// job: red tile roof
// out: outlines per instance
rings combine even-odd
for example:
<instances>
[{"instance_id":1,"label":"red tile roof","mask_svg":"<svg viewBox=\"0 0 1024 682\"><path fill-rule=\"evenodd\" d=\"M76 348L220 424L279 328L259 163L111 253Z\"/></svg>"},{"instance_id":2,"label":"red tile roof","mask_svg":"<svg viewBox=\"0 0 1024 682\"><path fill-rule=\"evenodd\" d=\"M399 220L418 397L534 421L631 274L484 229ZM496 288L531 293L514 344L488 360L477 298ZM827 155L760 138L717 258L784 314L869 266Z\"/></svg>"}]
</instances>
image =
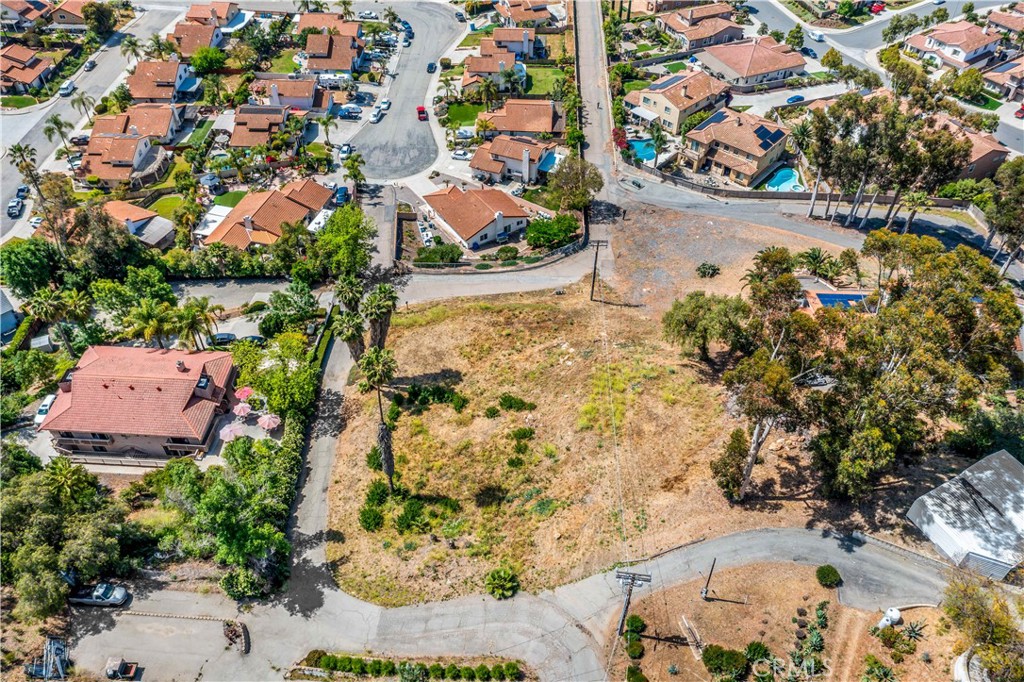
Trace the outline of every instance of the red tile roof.
<instances>
[{"instance_id":1,"label":"red tile roof","mask_svg":"<svg viewBox=\"0 0 1024 682\"><path fill-rule=\"evenodd\" d=\"M113 219L121 224L128 222L139 222L151 219L157 216L158 214L150 210L125 201L115 200L111 200L103 204L103 209Z\"/></svg>"},{"instance_id":2,"label":"red tile roof","mask_svg":"<svg viewBox=\"0 0 1024 682\"><path fill-rule=\"evenodd\" d=\"M497 212L501 212L505 218L528 218L529 214L510 196L501 190L493 189L472 189L464 191L453 185L443 190L428 194L423 197L427 202L448 225L452 227L462 239L469 240L494 220Z\"/></svg>"},{"instance_id":3,"label":"red tile roof","mask_svg":"<svg viewBox=\"0 0 1024 682\"><path fill-rule=\"evenodd\" d=\"M200 352L112 346L94 346L87 349L72 372L70 392L60 390L40 430L203 439L215 415L216 408L229 388L232 371L232 358L229 352ZM214 399L206 399L195 395L196 386L202 375L207 375L214 385ZM178 360L184 364L184 372L177 367Z\"/></svg>"},{"instance_id":4,"label":"red tile roof","mask_svg":"<svg viewBox=\"0 0 1024 682\"><path fill-rule=\"evenodd\" d=\"M84 20L83 7L94 0L67 0L56 7L56 11L61 11Z\"/></svg>"},{"instance_id":5,"label":"red tile roof","mask_svg":"<svg viewBox=\"0 0 1024 682\"><path fill-rule=\"evenodd\" d=\"M757 38L708 47L704 53L714 58L741 77L746 78L788 69L801 70L806 63L802 56L787 45L778 43L771 37L765 36Z\"/></svg>"},{"instance_id":6,"label":"red tile roof","mask_svg":"<svg viewBox=\"0 0 1024 682\"><path fill-rule=\"evenodd\" d=\"M243 105L236 110L235 125L230 137L229 146L236 147L249 147L269 143L273 134L279 131L283 126L288 117L289 107L281 106Z\"/></svg>"},{"instance_id":7,"label":"red tile roof","mask_svg":"<svg viewBox=\"0 0 1024 682\"><path fill-rule=\"evenodd\" d=\"M1002 36L986 34L982 28L968 21L956 21L936 25L927 36L938 42L959 47L966 52L970 52L978 48L1000 40Z\"/></svg>"},{"instance_id":8,"label":"red tile roof","mask_svg":"<svg viewBox=\"0 0 1024 682\"><path fill-rule=\"evenodd\" d=\"M312 209L302 204L279 190L247 194L225 218L223 222L205 239L205 244L222 243L240 249L246 249L253 245L269 245L275 243L283 233L282 228L283 223L304 222ZM247 225L245 218L250 218Z\"/></svg>"},{"instance_id":9,"label":"red tile roof","mask_svg":"<svg viewBox=\"0 0 1024 682\"><path fill-rule=\"evenodd\" d=\"M117 133L128 133L141 135L149 137L163 138L169 134L175 117L175 112L171 104L150 103L133 105L123 113L111 116L102 116L95 119L92 134Z\"/></svg>"},{"instance_id":10,"label":"red tile roof","mask_svg":"<svg viewBox=\"0 0 1024 682\"><path fill-rule=\"evenodd\" d=\"M557 133L564 131L565 127L564 117L560 110L560 106L552 100L530 100L510 99L505 102L503 107L493 112L483 112L478 115L478 119L489 120L498 132Z\"/></svg>"},{"instance_id":11,"label":"red tile roof","mask_svg":"<svg viewBox=\"0 0 1024 682\"><path fill-rule=\"evenodd\" d=\"M88 175L94 175L103 180L129 180L134 169L133 163L138 146L148 139L140 135L126 135L100 134L91 136L83 158L81 169Z\"/></svg>"},{"instance_id":12,"label":"red tile roof","mask_svg":"<svg viewBox=\"0 0 1024 682\"><path fill-rule=\"evenodd\" d=\"M290 199L304 206L312 211L320 211L325 207L333 195L330 189L309 178L301 180L297 180L283 186L280 191Z\"/></svg>"},{"instance_id":13,"label":"red tile roof","mask_svg":"<svg viewBox=\"0 0 1024 682\"><path fill-rule=\"evenodd\" d=\"M192 23L188 22L179 22L172 33L167 35L167 40L175 44L183 58L189 58L201 47L211 47L215 45L217 26Z\"/></svg>"},{"instance_id":14,"label":"red tile roof","mask_svg":"<svg viewBox=\"0 0 1024 682\"><path fill-rule=\"evenodd\" d=\"M48 2L40 0L3 0L0 4L5 8L18 15L24 20L28 22L34 22L35 20L49 16L53 9L53 5Z\"/></svg>"},{"instance_id":15,"label":"red tile roof","mask_svg":"<svg viewBox=\"0 0 1024 682\"><path fill-rule=\"evenodd\" d=\"M126 82L133 99L165 99L169 101L173 99L175 91L178 70L181 66L180 62L172 61L142 61L136 65L134 73L128 76Z\"/></svg>"},{"instance_id":16,"label":"red tile roof","mask_svg":"<svg viewBox=\"0 0 1024 682\"><path fill-rule=\"evenodd\" d=\"M310 34L307 39L306 48L307 58L306 69L312 71L351 71L354 66L354 62L358 57L361 49L352 38L327 34Z\"/></svg>"},{"instance_id":17,"label":"red tile roof","mask_svg":"<svg viewBox=\"0 0 1024 682\"><path fill-rule=\"evenodd\" d=\"M0 69L2 69L2 83L30 85L48 69L53 66L53 60L49 58L38 58L35 50L16 44L10 44L0 49Z\"/></svg>"}]
</instances>

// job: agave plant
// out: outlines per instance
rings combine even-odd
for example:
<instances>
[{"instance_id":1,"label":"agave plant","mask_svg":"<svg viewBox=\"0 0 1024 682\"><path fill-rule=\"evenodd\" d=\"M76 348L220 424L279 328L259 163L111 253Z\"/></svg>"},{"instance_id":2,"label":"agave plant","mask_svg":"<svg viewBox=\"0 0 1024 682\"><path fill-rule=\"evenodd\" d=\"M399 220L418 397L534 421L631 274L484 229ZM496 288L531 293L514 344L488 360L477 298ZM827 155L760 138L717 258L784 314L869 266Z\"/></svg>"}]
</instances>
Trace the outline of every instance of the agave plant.
<instances>
[{"instance_id":1,"label":"agave plant","mask_svg":"<svg viewBox=\"0 0 1024 682\"><path fill-rule=\"evenodd\" d=\"M916 641L923 639L924 631L926 624L920 621L910 622L904 629L903 632L904 636L908 639Z\"/></svg>"}]
</instances>

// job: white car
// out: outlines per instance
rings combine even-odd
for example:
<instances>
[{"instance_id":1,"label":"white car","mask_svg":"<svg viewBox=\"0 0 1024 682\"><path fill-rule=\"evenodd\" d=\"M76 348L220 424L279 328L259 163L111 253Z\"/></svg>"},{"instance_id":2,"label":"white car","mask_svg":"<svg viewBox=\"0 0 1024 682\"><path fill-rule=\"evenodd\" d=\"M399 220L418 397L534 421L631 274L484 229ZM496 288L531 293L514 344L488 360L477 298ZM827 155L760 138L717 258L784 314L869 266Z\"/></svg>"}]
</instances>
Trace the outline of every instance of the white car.
<instances>
[{"instance_id":1,"label":"white car","mask_svg":"<svg viewBox=\"0 0 1024 682\"><path fill-rule=\"evenodd\" d=\"M38 426L42 424L45 420L53 403L57 397L56 394L50 394L44 398L34 418L34 424Z\"/></svg>"},{"instance_id":2,"label":"white car","mask_svg":"<svg viewBox=\"0 0 1024 682\"><path fill-rule=\"evenodd\" d=\"M468 160L472 158L472 156L469 151L463 149L459 149L452 154L452 158L456 160Z\"/></svg>"},{"instance_id":3,"label":"white car","mask_svg":"<svg viewBox=\"0 0 1024 682\"><path fill-rule=\"evenodd\" d=\"M376 12L370 11L363 11L358 14L360 19L374 20L378 20L379 16Z\"/></svg>"},{"instance_id":4,"label":"white car","mask_svg":"<svg viewBox=\"0 0 1024 682\"><path fill-rule=\"evenodd\" d=\"M383 98L380 103L379 106L381 109L386 111L390 109L392 104L391 100L387 98Z\"/></svg>"},{"instance_id":5,"label":"white car","mask_svg":"<svg viewBox=\"0 0 1024 682\"><path fill-rule=\"evenodd\" d=\"M76 84L72 81L66 81L59 87L58 93L61 97L65 97L69 96L73 93L76 88Z\"/></svg>"},{"instance_id":6,"label":"white car","mask_svg":"<svg viewBox=\"0 0 1024 682\"><path fill-rule=\"evenodd\" d=\"M406 36L403 40L402 45L403 48L407 48L411 46L411 42L409 38L407 37Z\"/></svg>"},{"instance_id":7,"label":"white car","mask_svg":"<svg viewBox=\"0 0 1024 682\"><path fill-rule=\"evenodd\" d=\"M341 145L338 152L339 159L347 159L351 155L352 149L351 145L346 143Z\"/></svg>"},{"instance_id":8,"label":"white car","mask_svg":"<svg viewBox=\"0 0 1024 682\"><path fill-rule=\"evenodd\" d=\"M34 228L39 228L42 224L44 219L40 216L33 216L29 221L29 225Z\"/></svg>"},{"instance_id":9,"label":"white car","mask_svg":"<svg viewBox=\"0 0 1024 682\"><path fill-rule=\"evenodd\" d=\"M381 120L383 116L383 110L378 106L372 110L370 117L370 123L375 124Z\"/></svg>"},{"instance_id":10,"label":"white car","mask_svg":"<svg viewBox=\"0 0 1024 682\"><path fill-rule=\"evenodd\" d=\"M521 184L515 188L511 190L510 194L513 196L519 197L523 195L525 191L525 186Z\"/></svg>"}]
</instances>

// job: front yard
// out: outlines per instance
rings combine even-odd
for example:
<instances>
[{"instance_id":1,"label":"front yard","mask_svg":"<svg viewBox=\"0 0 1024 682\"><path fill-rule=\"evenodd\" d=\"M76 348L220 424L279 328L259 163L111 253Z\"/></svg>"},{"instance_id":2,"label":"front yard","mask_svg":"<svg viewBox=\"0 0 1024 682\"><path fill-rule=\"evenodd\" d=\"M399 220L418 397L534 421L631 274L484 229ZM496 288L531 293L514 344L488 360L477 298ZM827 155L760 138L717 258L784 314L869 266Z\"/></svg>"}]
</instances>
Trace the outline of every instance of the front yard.
<instances>
[{"instance_id":1,"label":"front yard","mask_svg":"<svg viewBox=\"0 0 1024 682\"><path fill-rule=\"evenodd\" d=\"M475 104L463 103L449 106L447 115L450 120L457 121L463 126L475 126L478 114L485 110L485 106L481 104Z\"/></svg>"},{"instance_id":2,"label":"front yard","mask_svg":"<svg viewBox=\"0 0 1024 682\"><path fill-rule=\"evenodd\" d=\"M24 108L36 104L36 100L34 97L26 95L12 95L0 97L0 106L14 108Z\"/></svg>"},{"instance_id":3,"label":"front yard","mask_svg":"<svg viewBox=\"0 0 1024 682\"><path fill-rule=\"evenodd\" d=\"M493 34L493 29L497 27L496 25L489 25L467 35L460 43L458 47L462 48L473 47L479 47L483 38L489 37Z\"/></svg>"}]
</instances>

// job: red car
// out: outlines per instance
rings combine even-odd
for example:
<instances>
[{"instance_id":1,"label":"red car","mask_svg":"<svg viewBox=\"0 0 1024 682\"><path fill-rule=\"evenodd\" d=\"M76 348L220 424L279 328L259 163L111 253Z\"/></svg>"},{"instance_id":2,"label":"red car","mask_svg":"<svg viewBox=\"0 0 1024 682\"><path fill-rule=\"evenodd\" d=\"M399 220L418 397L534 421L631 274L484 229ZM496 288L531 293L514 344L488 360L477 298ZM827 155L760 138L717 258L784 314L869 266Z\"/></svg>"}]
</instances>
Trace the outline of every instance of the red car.
<instances>
[{"instance_id":1,"label":"red car","mask_svg":"<svg viewBox=\"0 0 1024 682\"><path fill-rule=\"evenodd\" d=\"M419 105L416 110L418 120L423 121L428 120L428 116L425 107Z\"/></svg>"},{"instance_id":2,"label":"red car","mask_svg":"<svg viewBox=\"0 0 1024 682\"><path fill-rule=\"evenodd\" d=\"M1023 106L1015 112L1014 116L1019 119L1024 119L1024 106Z\"/></svg>"},{"instance_id":3,"label":"red car","mask_svg":"<svg viewBox=\"0 0 1024 682\"><path fill-rule=\"evenodd\" d=\"M873 14L879 14L885 10L885 4L880 2L876 2L871 6L869 11Z\"/></svg>"}]
</instances>

